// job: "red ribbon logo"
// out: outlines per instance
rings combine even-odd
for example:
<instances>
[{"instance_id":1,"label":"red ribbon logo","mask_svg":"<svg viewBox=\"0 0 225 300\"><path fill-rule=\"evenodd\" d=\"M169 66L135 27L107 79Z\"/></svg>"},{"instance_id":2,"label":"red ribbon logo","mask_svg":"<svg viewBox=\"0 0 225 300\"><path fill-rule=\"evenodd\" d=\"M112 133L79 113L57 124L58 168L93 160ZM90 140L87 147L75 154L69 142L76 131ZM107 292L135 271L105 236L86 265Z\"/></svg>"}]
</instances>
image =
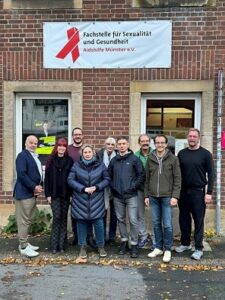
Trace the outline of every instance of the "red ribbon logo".
<instances>
[{"instance_id":1,"label":"red ribbon logo","mask_svg":"<svg viewBox=\"0 0 225 300\"><path fill-rule=\"evenodd\" d=\"M79 30L76 28L70 28L72 29L68 29L67 32L68 41L65 45L59 52L56 56L58 58L63 59L70 53L71 53L73 62L74 63L80 55L79 52L78 44L80 40L79 35Z\"/></svg>"}]
</instances>

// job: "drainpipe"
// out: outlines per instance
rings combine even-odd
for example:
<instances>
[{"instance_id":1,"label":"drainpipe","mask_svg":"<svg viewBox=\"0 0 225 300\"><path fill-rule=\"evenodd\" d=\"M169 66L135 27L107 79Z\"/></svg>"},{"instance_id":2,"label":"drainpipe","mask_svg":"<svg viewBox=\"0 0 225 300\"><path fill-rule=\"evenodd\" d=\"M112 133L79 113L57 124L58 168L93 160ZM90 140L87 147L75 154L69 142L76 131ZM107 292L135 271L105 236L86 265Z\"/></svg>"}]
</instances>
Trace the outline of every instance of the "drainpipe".
<instances>
[{"instance_id":1,"label":"drainpipe","mask_svg":"<svg viewBox=\"0 0 225 300\"><path fill-rule=\"evenodd\" d=\"M222 125L222 106L223 86L223 81L224 77L223 70L219 70L218 75L218 100L217 121L217 169L217 186L216 207L216 231L217 235L220 235L221 227L221 176L221 170L222 156L221 145Z\"/></svg>"}]
</instances>

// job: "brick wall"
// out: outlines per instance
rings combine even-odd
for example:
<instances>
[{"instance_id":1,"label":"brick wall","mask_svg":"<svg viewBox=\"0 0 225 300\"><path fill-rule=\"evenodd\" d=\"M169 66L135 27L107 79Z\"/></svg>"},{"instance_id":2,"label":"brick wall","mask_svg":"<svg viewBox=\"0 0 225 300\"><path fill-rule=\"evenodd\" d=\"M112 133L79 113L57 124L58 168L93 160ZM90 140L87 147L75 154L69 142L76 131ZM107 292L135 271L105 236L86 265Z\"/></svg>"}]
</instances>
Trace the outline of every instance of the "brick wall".
<instances>
[{"instance_id":1,"label":"brick wall","mask_svg":"<svg viewBox=\"0 0 225 300\"><path fill-rule=\"evenodd\" d=\"M130 82L134 80L186 79L201 80L215 79L215 104L213 113L216 117L217 87L217 75L218 69L225 68L225 1L217 1L217 6L207 7L199 7L181 8L177 7L157 8L142 8L132 7L132 0L114 0L108 1L98 0L94 1L84 0L81 9L59 9L3 10L3 1L0 1L0 130L0 202L11 201L11 194L3 192L1 183L2 173L2 130L2 80L67 80L71 81L78 80L83 82L83 125L86 141L95 144L99 149L107 135L129 135L129 100ZM61 21L88 21L149 20L160 20L172 20L173 28L172 67L168 69L116 69L76 70L49 70L43 69L42 36L42 22ZM214 118L214 135L216 138L216 118ZM223 183L225 179L225 174L223 170ZM223 205L225 205L225 198L223 197Z\"/></svg>"}]
</instances>

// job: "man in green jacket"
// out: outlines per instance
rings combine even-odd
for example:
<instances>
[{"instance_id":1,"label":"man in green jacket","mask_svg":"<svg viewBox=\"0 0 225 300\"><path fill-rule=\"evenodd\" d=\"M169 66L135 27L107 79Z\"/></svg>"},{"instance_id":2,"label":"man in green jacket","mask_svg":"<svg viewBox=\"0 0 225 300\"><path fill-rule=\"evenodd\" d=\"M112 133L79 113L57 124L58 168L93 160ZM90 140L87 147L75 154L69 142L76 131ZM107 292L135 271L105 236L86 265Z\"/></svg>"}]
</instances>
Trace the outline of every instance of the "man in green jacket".
<instances>
[{"instance_id":1,"label":"man in green jacket","mask_svg":"<svg viewBox=\"0 0 225 300\"><path fill-rule=\"evenodd\" d=\"M145 202L146 206L151 205L151 210L154 234L155 236L156 248L147 255L151 258L164 254L163 258L163 262L170 262L171 258L171 250L173 242L172 212L172 207L177 205L177 201L180 195L181 183L181 175L178 158L172 154L172 152L167 149L168 138L164 135L160 134L154 138L154 142L156 148L149 156L146 167L146 177L144 195L145 193Z\"/></svg>"},{"instance_id":2,"label":"man in green jacket","mask_svg":"<svg viewBox=\"0 0 225 300\"><path fill-rule=\"evenodd\" d=\"M138 191L138 213L139 233L139 238L138 247L140 248L144 248L144 247L148 241L147 236L148 238L148 233L146 229L145 218L145 213L144 192L144 185L143 183ZM146 167L146 163L149 156L152 150L149 145L150 145L150 137L146 134L141 134L138 139L138 142L140 146L140 149L134 154L138 157L139 157L142 162L144 168Z\"/></svg>"}]
</instances>

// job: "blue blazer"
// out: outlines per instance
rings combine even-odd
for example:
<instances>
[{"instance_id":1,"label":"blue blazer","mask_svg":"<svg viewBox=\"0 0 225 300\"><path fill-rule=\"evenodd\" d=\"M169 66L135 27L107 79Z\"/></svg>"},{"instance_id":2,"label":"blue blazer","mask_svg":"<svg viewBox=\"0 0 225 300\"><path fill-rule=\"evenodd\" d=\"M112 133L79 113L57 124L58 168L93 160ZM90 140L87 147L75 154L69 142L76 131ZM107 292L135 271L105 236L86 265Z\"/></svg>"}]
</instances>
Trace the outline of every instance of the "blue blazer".
<instances>
[{"instance_id":1,"label":"blue blazer","mask_svg":"<svg viewBox=\"0 0 225 300\"><path fill-rule=\"evenodd\" d=\"M16 166L17 178L14 189L13 194L14 198L18 200L21 200L31 198L34 196L34 190L35 186L41 184L41 177L36 163L34 158L33 158L31 153L27 150L26 149L21 152L18 155L16 159Z\"/></svg>"}]
</instances>

